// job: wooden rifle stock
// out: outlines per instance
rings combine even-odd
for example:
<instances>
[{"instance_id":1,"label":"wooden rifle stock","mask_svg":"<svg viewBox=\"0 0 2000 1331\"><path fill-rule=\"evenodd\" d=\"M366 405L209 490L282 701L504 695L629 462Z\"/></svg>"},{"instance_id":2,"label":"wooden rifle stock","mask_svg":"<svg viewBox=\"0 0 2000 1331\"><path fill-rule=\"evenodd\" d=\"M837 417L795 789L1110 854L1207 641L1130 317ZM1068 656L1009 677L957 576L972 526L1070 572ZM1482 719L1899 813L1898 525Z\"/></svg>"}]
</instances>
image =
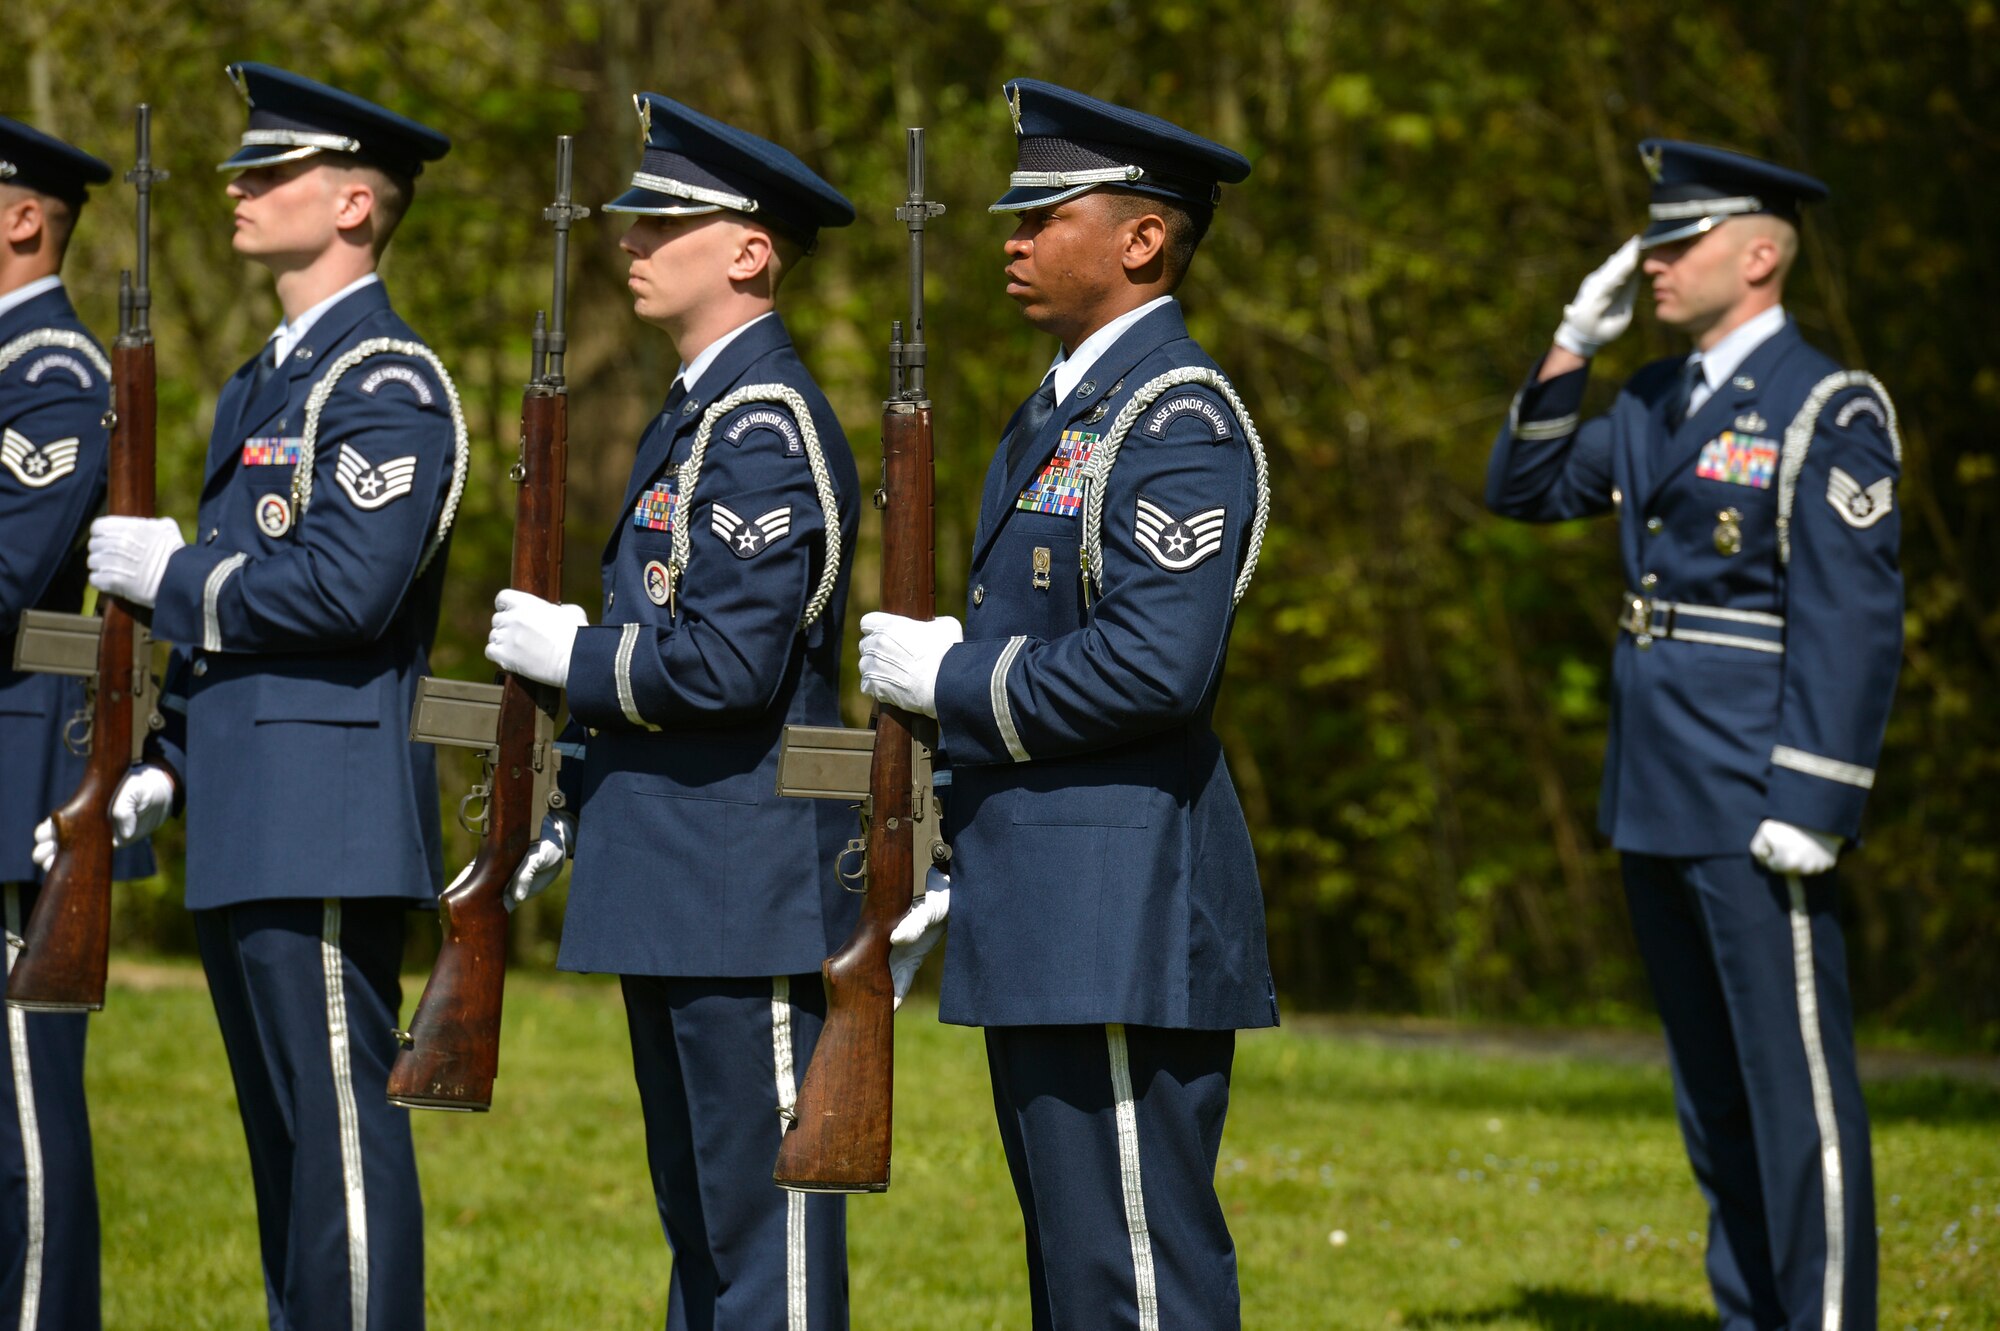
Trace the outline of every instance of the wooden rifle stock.
<instances>
[{"instance_id":1,"label":"wooden rifle stock","mask_svg":"<svg viewBox=\"0 0 2000 1331\"><path fill-rule=\"evenodd\" d=\"M883 1192L889 1185L892 1123L894 994L889 962L891 930L910 908L915 890L913 803L932 794L914 789L913 731L921 719L886 704L877 709L867 812L864 900L860 919L845 945L821 966L828 1011L774 1167L774 1181L797 1192ZM932 414L924 387L925 357L922 316L922 229L943 208L924 199L923 130L911 129L910 135L910 195L898 212L911 231L911 336L907 342L897 333L892 344L892 394L883 412L883 485L876 502L883 513L881 608L891 613L928 621L935 614Z\"/></svg>"},{"instance_id":2,"label":"wooden rifle stock","mask_svg":"<svg viewBox=\"0 0 2000 1331\"><path fill-rule=\"evenodd\" d=\"M75 793L52 815L57 851L23 931L21 948L8 973L6 997L10 1006L42 1011L97 1011L104 1003L110 931L113 842L110 808L118 784L140 753L147 730L159 723L153 707L149 634L123 602L103 597L96 675L91 687L89 749L84 775ZM107 474L107 513L119 516L155 516L156 357L148 320L148 234L150 186L167 174L150 167L150 107L138 106L136 166L126 175L139 189L138 282L123 274L120 295L121 330L112 352L113 389Z\"/></svg>"},{"instance_id":3,"label":"wooden rifle stock","mask_svg":"<svg viewBox=\"0 0 2000 1331\"><path fill-rule=\"evenodd\" d=\"M560 707L560 691L510 673L503 675L496 745L488 757L485 828L474 865L440 897L442 946L387 1080L387 1098L404 1107L468 1111L489 1109L497 1070L509 923L506 893L520 862L538 839L544 814L563 802L555 785L554 719ZM519 487L510 586L554 603L561 600L567 453L567 392L563 372L568 225L590 211L571 202L572 139L558 138L558 198L543 214L556 224L555 298L548 324L538 313L534 338L534 374L523 396L520 458L512 474Z\"/></svg>"}]
</instances>

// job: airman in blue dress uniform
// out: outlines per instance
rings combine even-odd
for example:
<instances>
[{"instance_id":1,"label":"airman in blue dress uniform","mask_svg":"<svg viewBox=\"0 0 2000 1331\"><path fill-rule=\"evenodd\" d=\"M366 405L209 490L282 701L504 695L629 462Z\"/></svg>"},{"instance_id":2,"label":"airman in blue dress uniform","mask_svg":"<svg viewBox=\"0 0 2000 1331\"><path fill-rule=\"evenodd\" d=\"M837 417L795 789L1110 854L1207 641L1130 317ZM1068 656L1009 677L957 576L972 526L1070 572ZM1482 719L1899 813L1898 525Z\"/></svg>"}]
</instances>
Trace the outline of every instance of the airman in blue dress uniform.
<instances>
[{"instance_id":1,"label":"airman in blue dress uniform","mask_svg":"<svg viewBox=\"0 0 2000 1331\"><path fill-rule=\"evenodd\" d=\"M169 519L99 518L89 539L92 583L153 610L153 633L175 643L153 769L170 778L145 813L155 823L178 803L187 814L187 893L249 1143L272 1328L415 1329L424 1323L421 1204L406 1112L384 1098L400 1002L399 971L407 912L433 903L442 873L433 751L407 738L412 704L435 630L448 532L465 477L467 435L446 370L395 312L374 270L424 167L450 147L438 132L329 86L263 65L228 67L251 109L240 149L226 161L237 251L272 270L286 321L219 394L193 542Z\"/></svg>"},{"instance_id":2,"label":"airman in blue dress uniform","mask_svg":"<svg viewBox=\"0 0 2000 1331\"><path fill-rule=\"evenodd\" d=\"M32 829L76 790L85 761L64 744L64 729L86 704L82 680L12 670L12 644L24 610L80 610L84 588L83 533L105 495L110 368L105 354L70 304L59 268L90 188L111 179L107 163L27 125L0 115L0 427L0 756L0 871L7 933L18 936L33 908L39 872L54 849L36 858ZM0 1328L98 1328L99 1324L99 1231L83 1073L87 1020L84 1015L10 1010L6 1013L0 1136ZM115 877L144 877L152 872L152 858L128 806L114 813Z\"/></svg>"},{"instance_id":3,"label":"airman in blue dress uniform","mask_svg":"<svg viewBox=\"0 0 2000 1331\"><path fill-rule=\"evenodd\" d=\"M1235 1250L1212 1182L1227 1106L1235 1030L1277 1023L1260 888L1247 826L1212 723L1235 607L1253 571L1269 504L1261 447L1245 406L1186 328L1173 293L1212 218L1222 183L1243 180L1250 164L1237 153L1155 117L1025 78L1004 87L1020 161L994 211L1020 215L1006 246L1008 289L1030 323L1062 344L1054 367L1009 424L987 474L971 561L966 622L869 615L863 619L862 688L882 700L938 718L945 825L953 851L950 888L927 892L898 929L900 988L950 916L941 1019L985 1028L996 1113L1025 1222L1035 1328L1238 1326Z\"/></svg>"},{"instance_id":4,"label":"airman in blue dress uniform","mask_svg":"<svg viewBox=\"0 0 2000 1331\"><path fill-rule=\"evenodd\" d=\"M1582 284L1548 353L1518 397L1492 453L1486 501L1499 514L1536 522L1616 513L1626 579L1599 823L1619 850L1636 935L1665 1024L1686 1148L1710 1209L1708 1275L1727 1331L1870 1331L1876 1324L1876 1247L1868 1125L1856 1069L1851 1008L1832 872L1840 847L1859 836L1901 657L1902 586L1898 563L1900 444L1894 408L1881 384L1808 346L1781 304L1802 205L1827 196L1820 181L1760 160L1694 144L1648 140L1640 150L1652 180L1651 224ZM1646 365L1621 388L1606 415L1582 416L1590 358L1626 328L1642 274L1662 321L1694 339L1695 353Z\"/></svg>"},{"instance_id":5,"label":"airman in blue dress uniform","mask_svg":"<svg viewBox=\"0 0 2000 1331\"><path fill-rule=\"evenodd\" d=\"M667 332L684 360L660 412L641 438L620 513L602 557L601 624L588 626L584 608L501 592L486 655L507 669L567 689L572 722L563 737L565 790L577 819L552 814L514 880L514 900L547 887L573 844L576 860L558 965L621 976L658 1210L673 1256L667 1323L671 1331L727 1327L843 1328L848 1325L844 1198L783 1192L771 1179L783 1126L825 1017L819 965L851 931L859 906L834 873L853 820L846 807L777 796L776 767L785 724L839 724L839 653L860 482L843 431L773 308L780 285L813 248L818 231L854 220L850 203L789 151L662 96L639 94L644 149L630 188L604 209L634 216L622 239L637 316Z\"/></svg>"}]
</instances>

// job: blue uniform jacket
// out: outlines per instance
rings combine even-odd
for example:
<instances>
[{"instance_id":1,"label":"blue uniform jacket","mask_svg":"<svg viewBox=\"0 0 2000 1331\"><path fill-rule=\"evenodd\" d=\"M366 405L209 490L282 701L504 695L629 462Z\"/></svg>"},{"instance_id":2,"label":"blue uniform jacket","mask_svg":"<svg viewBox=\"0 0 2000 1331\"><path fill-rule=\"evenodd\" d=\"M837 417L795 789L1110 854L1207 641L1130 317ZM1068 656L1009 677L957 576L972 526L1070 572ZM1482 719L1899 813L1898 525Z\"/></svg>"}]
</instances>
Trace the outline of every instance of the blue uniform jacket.
<instances>
[{"instance_id":1,"label":"blue uniform jacket","mask_svg":"<svg viewBox=\"0 0 2000 1331\"><path fill-rule=\"evenodd\" d=\"M422 358L390 354L371 357L340 379L320 418L308 511L300 518L290 500L308 396L340 354L371 338L417 341L378 282L351 294L324 313L251 401L254 360L235 374L219 395L194 542L171 557L156 603L153 632L177 644L165 686L165 728L157 755L179 774L187 819L187 903L193 910L277 898L390 897L430 902L442 876L434 750L407 737L417 681L427 671L446 559L440 549L419 576L418 567L443 511L454 472L454 431L447 388Z\"/></svg>"},{"instance_id":2,"label":"blue uniform jacket","mask_svg":"<svg viewBox=\"0 0 2000 1331\"><path fill-rule=\"evenodd\" d=\"M1840 367L1806 343L1789 320L1675 431L1666 426L1666 407L1681 374L1681 357L1648 364L1623 387L1607 415L1579 422L1587 369L1525 387L1491 454L1486 498L1495 513L1532 521L1554 521L1617 511L1626 587L1648 599L1647 624L1662 627L1675 606L1671 636L1621 632L1614 656L1611 724L1600 807L1600 826L1620 850L1663 856L1742 854L1765 817L1855 839L1875 770L1900 663L1903 611L1894 484L1900 472L1891 405L1873 382L1812 393ZM1787 531L1781 532L1781 497L1788 495ZM1607 592L1606 617L1619 611Z\"/></svg>"},{"instance_id":3,"label":"blue uniform jacket","mask_svg":"<svg viewBox=\"0 0 2000 1331\"><path fill-rule=\"evenodd\" d=\"M970 571L964 642L946 653L937 684L947 834L952 845L953 908L940 1015L948 1022L978 1025L1111 1023L1217 1030L1276 1024L1259 880L1248 830L1211 721L1233 621L1232 588L1245 557L1255 502L1254 467L1240 421L1208 388L1177 388L1137 418L1109 476L1103 513L1103 588L1086 599L1080 572L1081 519L1069 475L1109 430L1122 404L1159 374L1185 366L1213 367L1170 304L1127 329L1051 416L1020 466L1008 471L1004 442L988 471Z\"/></svg>"},{"instance_id":4,"label":"blue uniform jacket","mask_svg":"<svg viewBox=\"0 0 2000 1331\"><path fill-rule=\"evenodd\" d=\"M573 721L564 741L585 748L563 771L579 815L579 840L558 965L570 970L693 977L762 976L812 972L852 929L860 900L835 879L836 857L858 829L853 810L835 801L780 798L775 791L779 744L785 724L839 725L839 661L848 572L844 565L823 614L802 633L800 621L825 564L825 522L797 421L788 409L765 403L744 406L718 419L689 504L681 502L677 481L707 407L740 387L788 385L807 402L834 488L842 550L853 551L859 480L844 434L777 317L746 328L704 372L692 397L655 421L640 442L621 512L604 552L602 624L578 631L567 681ZM687 567L669 606L664 588L675 523L690 523Z\"/></svg>"},{"instance_id":5,"label":"blue uniform jacket","mask_svg":"<svg viewBox=\"0 0 2000 1331\"><path fill-rule=\"evenodd\" d=\"M0 882L30 882L40 877L30 858L33 827L73 794L83 775L84 760L64 747L63 730L85 702L84 681L74 678L15 672L11 666L15 635L24 610L79 611L86 585L83 551L88 526L106 494L107 433L103 419L111 398L104 353L78 318L61 286L26 300L0 318L0 355L10 362L0 370L0 756ZM113 864L118 878L143 877L153 872L150 850L143 844L120 851ZM89 351L58 345L28 347L20 340L45 329L85 338Z\"/></svg>"}]
</instances>

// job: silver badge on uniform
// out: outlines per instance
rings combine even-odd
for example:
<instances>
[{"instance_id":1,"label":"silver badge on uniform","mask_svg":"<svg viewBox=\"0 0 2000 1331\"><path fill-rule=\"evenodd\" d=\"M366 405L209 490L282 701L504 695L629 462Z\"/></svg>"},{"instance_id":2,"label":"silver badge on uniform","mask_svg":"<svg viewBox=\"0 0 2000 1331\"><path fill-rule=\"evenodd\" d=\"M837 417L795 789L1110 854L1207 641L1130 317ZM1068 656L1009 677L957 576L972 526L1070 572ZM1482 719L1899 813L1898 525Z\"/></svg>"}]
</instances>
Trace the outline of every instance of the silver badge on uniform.
<instances>
[{"instance_id":1,"label":"silver badge on uniform","mask_svg":"<svg viewBox=\"0 0 2000 1331\"><path fill-rule=\"evenodd\" d=\"M353 504L364 511L375 511L412 492L416 475L418 458L413 454L372 464L350 444L343 444L336 465L336 480Z\"/></svg>"},{"instance_id":2,"label":"silver badge on uniform","mask_svg":"<svg viewBox=\"0 0 2000 1331\"><path fill-rule=\"evenodd\" d=\"M80 445L79 437L72 437L37 446L17 430L8 427L0 438L0 461L23 484L34 489L45 487L75 471Z\"/></svg>"},{"instance_id":3,"label":"silver badge on uniform","mask_svg":"<svg viewBox=\"0 0 2000 1331\"><path fill-rule=\"evenodd\" d=\"M1049 547L1038 546L1033 548L1032 563L1032 585L1034 589L1045 590L1052 586L1052 553Z\"/></svg>"},{"instance_id":4,"label":"silver badge on uniform","mask_svg":"<svg viewBox=\"0 0 2000 1331\"><path fill-rule=\"evenodd\" d=\"M1754 410L1735 417L1734 427L1736 431L1752 434L1761 434L1768 430L1769 425L1767 420Z\"/></svg>"},{"instance_id":5,"label":"silver badge on uniform","mask_svg":"<svg viewBox=\"0 0 2000 1331\"><path fill-rule=\"evenodd\" d=\"M285 536L292 527L293 511L288 497L274 492L259 497L256 506L256 520L259 530L268 537L275 539Z\"/></svg>"},{"instance_id":6,"label":"silver badge on uniform","mask_svg":"<svg viewBox=\"0 0 2000 1331\"><path fill-rule=\"evenodd\" d=\"M1888 514L1892 508L1894 477L1885 477L1865 487L1838 466L1830 469L1827 496L1828 502L1848 525L1858 529L1864 529L1873 526Z\"/></svg>"},{"instance_id":7,"label":"silver badge on uniform","mask_svg":"<svg viewBox=\"0 0 2000 1331\"><path fill-rule=\"evenodd\" d=\"M1730 556L1740 553L1742 546L1741 512L1732 506L1718 512L1718 521L1713 534L1714 547L1719 554Z\"/></svg>"},{"instance_id":8,"label":"silver badge on uniform","mask_svg":"<svg viewBox=\"0 0 2000 1331\"><path fill-rule=\"evenodd\" d=\"M643 583L645 592L649 600L657 606L665 606L669 598L669 586L668 569L664 562L656 560L646 562L643 571Z\"/></svg>"}]
</instances>

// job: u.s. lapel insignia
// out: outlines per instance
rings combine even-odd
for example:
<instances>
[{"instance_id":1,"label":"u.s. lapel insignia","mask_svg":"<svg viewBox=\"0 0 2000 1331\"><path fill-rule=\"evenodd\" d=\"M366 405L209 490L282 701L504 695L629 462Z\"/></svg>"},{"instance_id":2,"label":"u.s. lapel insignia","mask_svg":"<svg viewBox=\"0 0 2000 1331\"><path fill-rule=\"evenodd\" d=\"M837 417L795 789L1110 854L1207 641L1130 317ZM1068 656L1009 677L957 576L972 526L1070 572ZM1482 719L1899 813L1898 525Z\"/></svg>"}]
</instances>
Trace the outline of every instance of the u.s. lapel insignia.
<instances>
[{"instance_id":1,"label":"u.s. lapel insignia","mask_svg":"<svg viewBox=\"0 0 2000 1331\"><path fill-rule=\"evenodd\" d=\"M1011 117L1013 129L1017 136L1022 135L1022 116L1021 93L1018 85L1013 85L1006 89L1004 94Z\"/></svg>"},{"instance_id":2,"label":"u.s. lapel insignia","mask_svg":"<svg viewBox=\"0 0 2000 1331\"><path fill-rule=\"evenodd\" d=\"M1768 421L1754 410L1737 416L1734 422L1734 427L1736 431L1754 435L1764 433L1769 427Z\"/></svg>"},{"instance_id":3,"label":"u.s. lapel insignia","mask_svg":"<svg viewBox=\"0 0 2000 1331\"><path fill-rule=\"evenodd\" d=\"M38 446L14 428L7 428L0 438L0 462L23 484L33 490L46 487L75 471L81 442L77 436Z\"/></svg>"},{"instance_id":4,"label":"u.s. lapel insignia","mask_svg":"<svg viewBox=\"0 0 2000 1331\"><path fill-rule=\"evenodd\" d=\"M1087 379L1076 386L1075 395L1079 401L1086 399L1096 392L1097 386L1096 381Z\"/></svg>"},{"instance_id":5,"label":"u.s. lapel insignia","mask_svg":"<svg viewBox=\"0 0 2000 1331\"><path fill-rule=\"evenodd\" d=\"M1742 546L1741 512L1732 506L1718 512L1718 521L1713 534L1714 547L1720 555L1733 556L1741 552Z\"/></svg>"},{"instance_id":6,"label":"u.s. lapel insignia","mask_svg":"<svg viewBox=\"0 0 2000 1331\"><path fill-rule=\"evenodd\" d=\"M712 505L711 530L740 559L751 558L788 533L791 517L791 505L780 506L748 521L721 504Z\"/></svg>"},{"instance_id":7,"label":"u.s. lapel insignia","mask_svg":"<svg viewBox=\"0 0 2000 1331\"><path fill-rule=\"evenodd\" d=\"M1732 386L1741 391L1754 391L1757 385L1754 379L1746 375L1737 375L1732 380Z\"/></svg>"},{"instance_id":8,"label":"u.s. lapel insignia","mask_svg":"<svg viewBox=\"0 0 2000 1331\"><path fill-rule=\"evenodd\" d=\"M1664 166L1664 149L1658 145L1648 148L1641 148L1640 153L1642 163L1651 181L1656 184L1662 181Z\"/></svg>"},{"instance_id":9,"label":"u.s. lapel insignia","mask_svg":"<svg viewBox=\"0 0 2000 1331\"><path fill-rule=\"evenodd\" d=\"M255 513L257 526L264 535L273 539L281 538L290 531L293 521L293 509L287 496L276 493L268 493L258 498Z\"/></svg>"},{"instance_id":10,"label":"u.s. lapel insignia","mask_svg":"<svg viewBox=\"0 0 2000 1331\"><path fill-rule=\"evenodd\" d=\"M413 491L418 460L415 455L394 458L379 464L371 463L350 444L343 444L336 465L336 478L340 487L354 505L364 511L376 511Z\"/></svg>"},{"instance_id":11,"label":"u.s. lapel insignia","mask_svg":"<svg viewBox=\"0 0 2000 1331\"><path fill-rule=\"evenodd\" d=\"M1892 509L1894 477L1885 477L1865 487L1842 469L1837 466L1830 469L1827 493L1828 502L1847 524L1860 530L1871 527L1884 518Z\"/></svg>"},{"instance_id":12,"label":"u.s. lapel insignia","mask_svg":"<svg viewBox=\"0 0 2000 1331\"><path fill-rule=\"evenodd\" d=\"M690 397L684 402L679 414L684 418L692 416L701 409L702 403L697 399Z\"/></svg>"},{"instance_id":13,"label":"u.s. lapel insignia","mask_svg":"<svg viewBox=\"0 0 2000 1331\"><path fill-rule=\"evenodd\" d=\"M643 567L643 587L648 600L657 606L665 606L669 599L669 581L667 565L658 559L648 561Z\"/></svg>"},{"instance_id":14,"label":"u.s. lapel insignia","mask_svg":"<svg viewBox=\"0 0 2000 1331\"><path fill-rule=\"evenodd\" d=\"M1182 520L1142 495L1137 500L1134 535L1139 545L1161 567L1176 573L1190 570L1221 550L1227 510L1221 506L1200 511Z\"/></svg>"}]
</instances>

